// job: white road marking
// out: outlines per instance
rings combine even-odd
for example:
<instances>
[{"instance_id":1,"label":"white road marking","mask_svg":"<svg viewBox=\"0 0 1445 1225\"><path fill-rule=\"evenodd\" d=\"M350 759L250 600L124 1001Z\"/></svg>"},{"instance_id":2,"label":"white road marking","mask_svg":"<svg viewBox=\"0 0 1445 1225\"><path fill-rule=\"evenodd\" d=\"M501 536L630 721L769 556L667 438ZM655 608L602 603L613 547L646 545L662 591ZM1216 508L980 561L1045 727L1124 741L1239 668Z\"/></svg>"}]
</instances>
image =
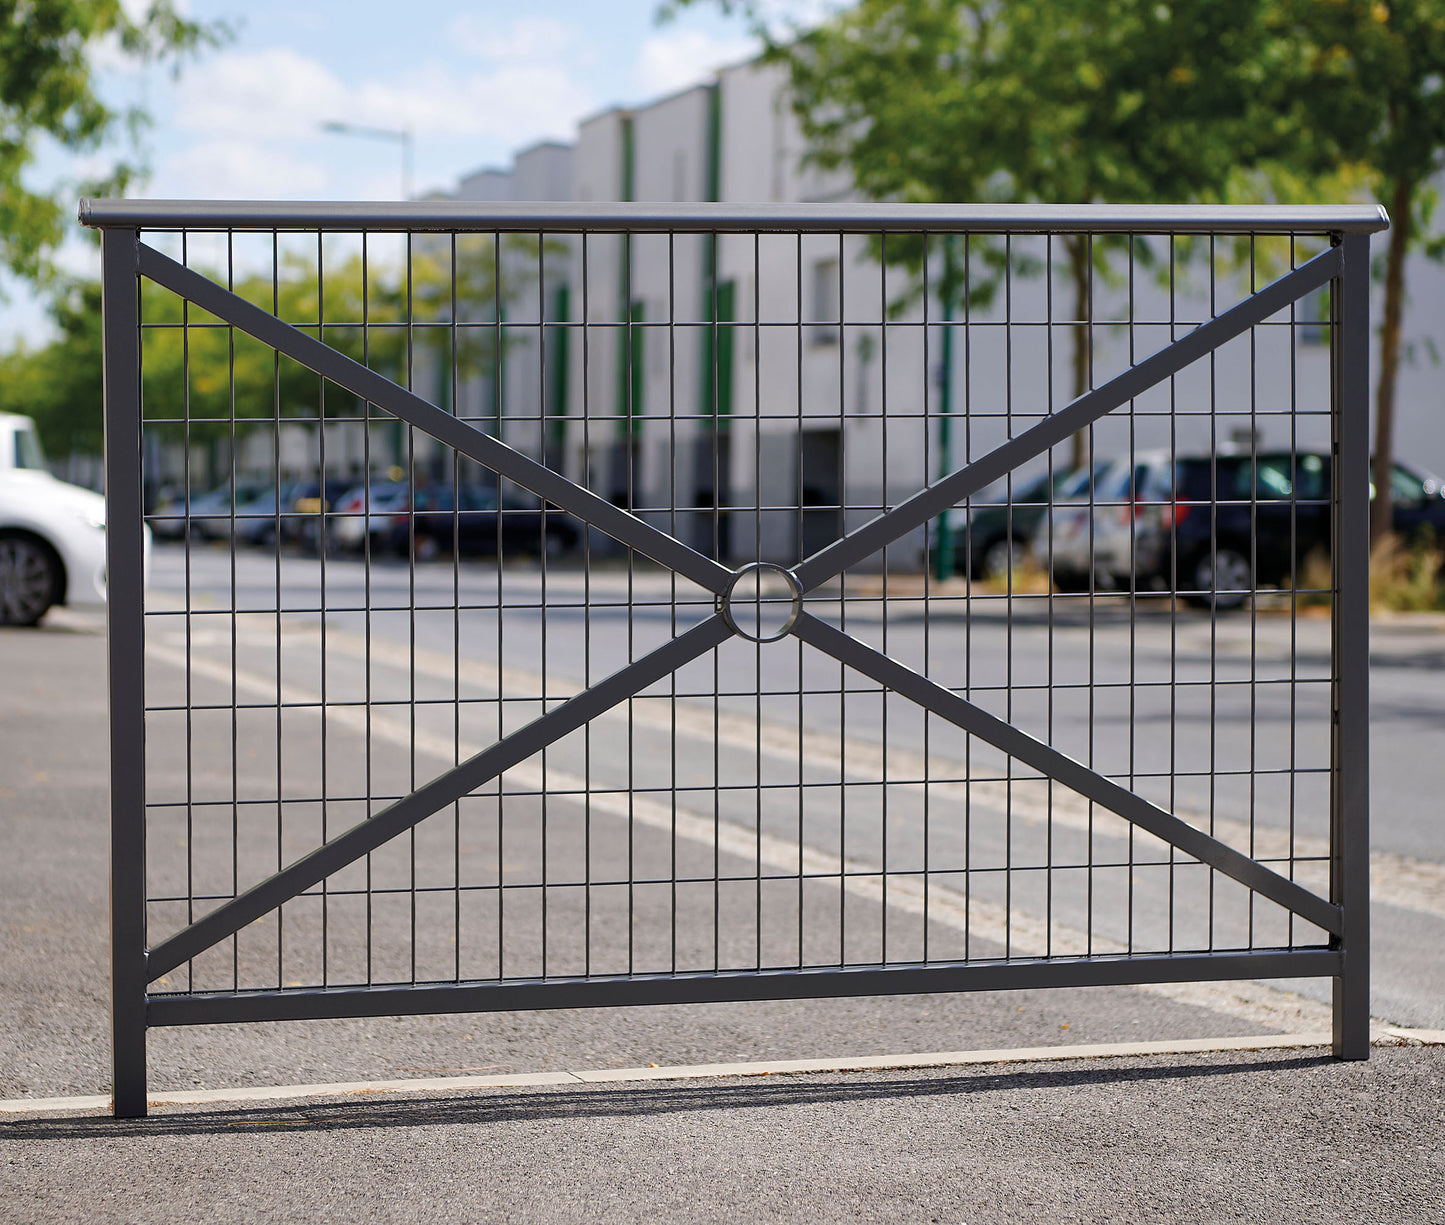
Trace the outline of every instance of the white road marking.
<instances>
[{"instance_id":1,"label":"white road marking","mask_svg":"<svg viewBox=\"0 0 1445 1225\"><path fill-rule=\"evenodd\" d=\"M796 764L801 755L809 767L863 781L889 779L958 778L966 774L963 763L853 737L802 730L790 725L679 700L666 713L650 702L614 708L603 718L630 718L635 725ZM1127 839L1132 829L1137 854L1167 854L1168 844L1104 810L1057 783L1049 785L1050 798L1044 798L1041 781L1013 790L1002 782L913 782L889 784L1005 814L1103 838ZM455 680L489 691L566 697L584 688L578 680L505 667L429 649L361 635L327 626L327 650L360 659L445 680ZM1212 833L1228 845L1262 860L1287 861L1291 856L1313 862L1297 863L1294 880L1323 894L1328 886L1329 841L1270 827L1216 816ZM1377 902L1445 919L1445 866L1380 850L1371 852L1371 892ZM274 614L266 614L270 630L262 635L241 629L243 640L274 646ZM1176 809L1174 814L1203 830L1210 830L1207 815ZM314 624L307 627L308 642L316 642Z\"/></svg>"}]
</instances>

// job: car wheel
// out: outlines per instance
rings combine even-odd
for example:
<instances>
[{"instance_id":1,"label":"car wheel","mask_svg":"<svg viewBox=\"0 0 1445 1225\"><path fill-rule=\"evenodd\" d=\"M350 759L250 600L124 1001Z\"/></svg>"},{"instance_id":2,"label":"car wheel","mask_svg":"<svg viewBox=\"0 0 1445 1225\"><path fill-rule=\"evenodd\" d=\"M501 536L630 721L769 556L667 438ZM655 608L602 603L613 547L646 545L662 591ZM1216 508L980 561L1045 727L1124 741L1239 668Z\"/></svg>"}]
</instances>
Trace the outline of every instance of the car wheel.
<instances>
[{"instance_id":1,"label":"car wheel","mask_svg":"<svg viewBox=\"0 0 1445 1225\"><path fill-rule=\"evenodd\" d=\"M0 535L0 625L29 626L35 625L60 596L62 575L59 563L52 550L37 538L19 534Z\"/></svg>"},{"instance_id":2,"label":"car wheel","mask_svg":"<svg viewBox=\"0 0 1445 1225\"><path fill-rule=\"evenodd\" d=\"M440 547L436 539L428 534L417 534L414 543L414 552L417 560L427 561L434 559L439 555Z\"/></svg>"},{"instance_id":3,"label":"car wheel","mask_svg":"<svg viewBox=\"0 0 1445 1225\"><path fill-rule=\"evenodd\" d=\"M1253 576L1249 560L1236 549L1221 547L1203 555L1194 568L1192 582L1193 593L1188 598L1188 602L1199 607L1230 610L1242 607L1253 588Z\"/></svg>"},{"instance_id":4,"label":"car wheel","mask_svg":"<svg viewBox=\"0 0 1445 1225\"><path fill-rule=\"evenodd\" d=\"M1026 552L1022 543L1002 537L989 545L985 550L980 563L981 577L1004 582L1014 572L1021 568L1026 558Z\"/></svg>"}]
</instances>

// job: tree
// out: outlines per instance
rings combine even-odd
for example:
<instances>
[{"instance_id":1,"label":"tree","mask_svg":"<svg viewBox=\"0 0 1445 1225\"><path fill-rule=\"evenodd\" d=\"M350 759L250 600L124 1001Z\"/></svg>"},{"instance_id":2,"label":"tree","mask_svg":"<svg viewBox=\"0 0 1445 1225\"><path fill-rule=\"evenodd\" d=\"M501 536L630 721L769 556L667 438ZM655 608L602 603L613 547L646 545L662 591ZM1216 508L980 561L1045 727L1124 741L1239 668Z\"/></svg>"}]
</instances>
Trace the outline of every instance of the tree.
<instances>
[{"instance_id":1,"label":"tree","mask_svg":"<svg viewBox=\"0 0 1445 1225\"><path fill-rule=\"evenodd\" d=\"M63 238L65 218L73 212L75 190L60 195L37 190L23 182L39 139L46 136L71 153L96 151L122 125L136 131L146 120L139 110L115 111L96 94L91 58L104 45L113 45L130 62L178 61L188 53L226 36L224 25L206 26L181 18L170 0L154 0L139 19L129 16L121 0L0 0L0 262L16 275L36 280L48 272L48 253ZM134 175L134 167L118 161L106 176L83 186L91 194L119 193Z\"/></svg>"},{"instance_id":2,"label":"tree","mask_svg":"<svg viewBox=\"0 0 1445 1225\"><path fill-rule=\"evenodd\" d=\"M77 283L51 300L51 310L59 337L39 349L22 348L0 357L0 411L11 411L35 417L45 449L52 455L75 453L98 455L102 448L102 328L100 283Z\"/></svg>"},{"instance_id":3,"label":"tree","mask_svg":"<svg viewBox=\"0 0 1445 1225\"><path fill-rule=\"evenodd\" d=\"M1384 270L1384 298L1377 394L1371 540L1376 543L1390 530L1392 518L1390 483L1398 370L1401 358L1406 255L1416 249L1437 260L1445 255L1445 239L1430 231L1440 194L1434 179L1445 166L1445 0L1275 0L1273 38L1291 53L1283 78L1310 121L1308 130L1321 149L1317 155L1341 163L1357 161L1366 169L1377 198L1384 202L1392 219Z\"/></svg>"},{"instance_id":4,"label":"tree","mask_svg":"<svg viewBox=\"0 0 1445 1225\"><path fill-rule=\"evenodd\" d=\"M233 273L199 270L245 299L314 336L324 301L323 341L333 348L404 384L417 354L425 353L432 369L460 379L493 377L499 329L492 325L508 306L534 292L537 240L524 235L497 241L490 235L460 235L453 246L442 240L419 240L408 264L373 259L365 266L358 254L325 261L323 294L315 258L283 253L278 266ZM223 453L233 432L230 421L358 416L362 407L354 396L324 382L317 374L151 282L142 281L142 388L145 419L189 422L184 432L191 445ZM102 324L100 283L84 279L51 283L50 308L59 336L38 349L22 346L0 357L0 409L33 416L47 450L56 455L100 452L102 440ZM496 257L515 251L514 265L498 283Z\"/></svg>"},{"instance_id":5,"label":"tree","mask_svg":"<svg viewBox=\"0 0 1445 1225\"><path fill-rule=\"evenodd\" d=\"M846 167L866 197L923 202L1003 200L1051 203L1150 203L1225 199L1279 147L1292 121L1277 92L1266 88L1279 50L1269 37L1261 0L1211 0L1208 4L1131 0L1010 0L863 0L812 29L773 30L760 8L744 0L716 0L726 12L742 12L765 44L764 58L788 68L792 104L809 143L808 160L824 168ZM1074 294L1073 391L1077 397L1089 387L1092 280L1098 265L1107 263L1110 243L1068 234L1061 243ZM1074 438L1073 463L1085 463L1085 437ZM664 15L697 1L673 0Z\"/></svg>"}]
</instances>

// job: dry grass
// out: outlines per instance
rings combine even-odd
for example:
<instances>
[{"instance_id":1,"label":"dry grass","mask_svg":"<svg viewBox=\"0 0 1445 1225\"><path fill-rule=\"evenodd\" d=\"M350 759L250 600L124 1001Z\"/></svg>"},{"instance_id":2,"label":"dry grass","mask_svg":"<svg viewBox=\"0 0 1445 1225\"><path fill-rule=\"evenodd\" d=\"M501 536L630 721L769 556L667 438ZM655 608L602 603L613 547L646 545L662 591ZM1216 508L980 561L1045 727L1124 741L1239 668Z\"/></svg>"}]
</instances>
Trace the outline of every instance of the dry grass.
<instances>
[{"instance_id":1,"label":"dry grass","mask_svg":"<svg viewBox=\"0 0 1445 1225\"><path fill-rule=\"evenodd\" d=\"M1372 549L1370 572L1370 603L1372 611L1412 612L1445 609L1445 584L1441 574L1445 554L1428 528L1407 545L1396 535L1388 535Z\"/></svg>"},{"instance_id":2,"label":"dry grass","mask_svg":"<svg viewBox=\"0 0 1445 1225\"><path fill-rule=\"evenodd\" d=\"M1298 576L1298 586L1301 590L1294 601L1300 610L1318 609L1329 609L1333 603L1331 594L1333 579L1330 557L1323 548L1317 546L1305 558Z\"/></svg>"},{"instance_id":3,"label":"dry grass","mask_svg":"<svg viewBox=\"0 0 1445 1225\"><path fill-rule=\"evenodd\" d=\"M992 594L1041 595L1051 592L1051 584L1049 576L1042 566L1035 560L1031 552L1026 554L1023 563L1014 569L1007 579L1002 578L977 580L974 584L975 589L981 593Z\"/></svg>"},{"instance_id":4,"label":"dry grass","mask_svg":"<svg viewBox=\"0 0 1445 1225\"><path fill-rule=\"evenodd\" d=\"M1445 550L1428 529L1408 543L1397 536L1389 536L1372 550L1370 573L1370 606L1372 612L1411 612L1445 610ZM960 576L941 582L927 574L893 574L888 577L887 590L890 595L961 597L969 595L1037 595L1050 593L1048 573L1030 557L1007 579L968 580ZM1280 593L1262 593L1261 608L1266 613L1284 613L1295 607L1304 615L1327 615L1332 603L1332 578L1330 558L1325 549L1317 548L1307 556L1298 574L1298 591L1292 595L1287 585ZM884 592L883 576L863 576L849 581L851 594L881 596Z\"/></svg>"}]
</instances>

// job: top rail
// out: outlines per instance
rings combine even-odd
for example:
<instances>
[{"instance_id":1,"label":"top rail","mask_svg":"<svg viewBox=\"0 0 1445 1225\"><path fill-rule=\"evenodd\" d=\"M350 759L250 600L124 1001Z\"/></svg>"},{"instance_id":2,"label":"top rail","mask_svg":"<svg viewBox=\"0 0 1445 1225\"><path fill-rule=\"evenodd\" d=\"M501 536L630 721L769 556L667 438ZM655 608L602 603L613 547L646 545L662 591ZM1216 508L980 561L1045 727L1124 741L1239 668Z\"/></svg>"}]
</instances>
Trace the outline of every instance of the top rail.
<instances>
[{"instance_id":1,"label":"top rail","mask_svg":"<svg viewBox=\"0 0 1445 1225\"><path fill-rule=\"evenodd\" d=\"M712 233L882 231L901 232L1246 234L1373 233L1389 227L1388 213L1379 205L1088 205L844 203L840 204L626 203L327 202L199 201L81 199L78 220L89 227L137 229L463 231L574 232L603 230Z\"/></svg>"}]
</instances>

